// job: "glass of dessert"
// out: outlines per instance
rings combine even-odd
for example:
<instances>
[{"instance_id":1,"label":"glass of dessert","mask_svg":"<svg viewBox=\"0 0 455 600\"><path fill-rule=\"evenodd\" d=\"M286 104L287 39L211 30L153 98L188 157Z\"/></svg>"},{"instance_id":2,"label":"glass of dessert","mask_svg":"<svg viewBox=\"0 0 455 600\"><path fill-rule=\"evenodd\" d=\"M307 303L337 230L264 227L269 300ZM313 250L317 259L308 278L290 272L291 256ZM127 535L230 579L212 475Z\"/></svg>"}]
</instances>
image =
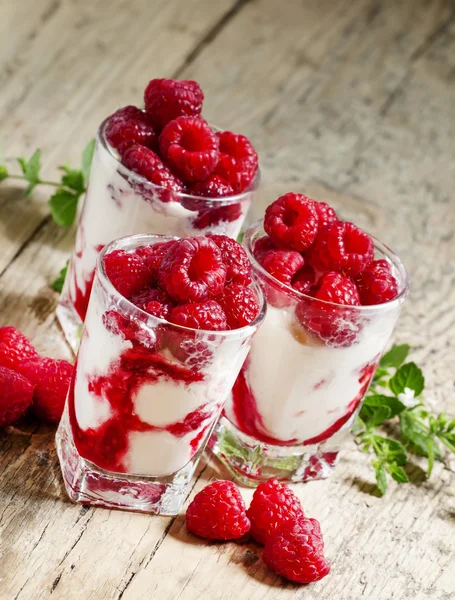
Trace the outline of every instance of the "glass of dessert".
<instances>
[{"instance_id":1,"label":"glass of dessert","mask_svg":"<svg viewBox=\"0 0 455 600\"><path fill-rule=\"evenodd\" d=\"M57 448L67 492L73 501L107 507L163 514L177 514L188 492L188 486L204 447L248 352L252 338L264 318L266 303L260 286L252 281L250 262L244 249L234 240L223 235L199 236L180 239L154 235L133 235L110 243L100 253L74 374L62 419L57 434Z\"/></svg>"},{"instance_id":2,"label":"glass of dessert","mask_svg":"<svg viewBox=\"0 0 455 600\"><path fill-rule=\"evenodd\" d=\"M245 233L244 244L253 265L253 271L262 284L268 306L266 318L257 335L210 442L210 447L243 483L253 486L271 477L293 481L305 481L329 476L338 460L339 449L354 420L397 319L409 286L408 275L401 261L390 249L351 223L339 220L334 210L325 203L314 201L300 194L289 193L281 197L266 209L264 221L253 224Z\"/></svg>"},{"instance_id":3,"label":"glass of dessert","mask_svg":"<svg viewBox=\"0 0 455 600\"><path fill-rule=\"evenodd\" d=\"M57 315L69 344L76 351L80 340L81 326L86 314L98 253L109 242L123 236L140 233L163 234L179 237L204 234L208 232L223 234L237 238L259 183L258 159L254 148L245 136L226 131L215 131L201 116L203 93L196 81L154 79L148 85L144 93L145 111L133 106L121 108L103 122L99 127L88 189L78 227L75 244L64 287L57 310Z\"/></svg>"}]
</instances>

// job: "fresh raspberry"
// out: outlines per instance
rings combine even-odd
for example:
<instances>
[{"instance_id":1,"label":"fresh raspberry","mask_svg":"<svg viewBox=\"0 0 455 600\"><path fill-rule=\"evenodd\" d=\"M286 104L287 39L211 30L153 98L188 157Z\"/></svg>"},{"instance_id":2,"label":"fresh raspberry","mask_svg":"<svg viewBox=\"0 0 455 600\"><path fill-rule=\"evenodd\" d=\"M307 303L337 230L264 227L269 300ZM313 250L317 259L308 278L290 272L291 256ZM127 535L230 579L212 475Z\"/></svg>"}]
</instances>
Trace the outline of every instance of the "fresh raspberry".
<instances>
[{"instance_id":1,"label":"fresh raspberry","mask_svg":"<svg viewBox=\"0 0 455 600\"><path fill-rule=\"evenodd\" d=\"M219 152L219 144L218 139L208 123L201 117L180 117L167 124L160 135L159 142L161 155L175 172L186 182L193 182L207 179L213 171L218 160Z\"/></svg>"},{"instance_id":2,"label":"fresh raspberry","mask_svg":"<svg viewBox=\"0 0 455 600\"><path fill-rule=\"evenodd\" d=\"M282 576L296 583L311 583L319 580L326 576L330 571L330 566L320 550L317 538L302 532L297 533L293 531L283 530L278 533L267 540L263 554L263 559L267 566Z\"/></svg>"},{"instance_id":3,"label":"fresh raspberry","mask_svg":"<svg viewBox=\"0 0 455 600\"><path fill-rule=\"evenodd\" d=\"M330 271L324 274L320 282L318 289L315 294L314 297L320 300L337 304L353 306L360 305L360 300L357 288L353 281L339 273Z\"/></svg>"},{"instance_id":4,"label":"fresh raspberry","mask_svg":"<svg viewBox=\"0 0 455 600\"><path fill-rule=\"evenodd\" d=\"M255 491L249 508L247 514L251 522L251 533L255 540L262 544L266 543L267 539L276 532L277 528L281 527L285 521L292 520L304 516L303 509L298 498L295 495L289 486L280 483L275 479L271 479L266 482L261 483Z\"/></svg>"},{"instance_id":5,"label":"fresh raspberry","mask_svg":"<svg viewBox=\"0 0 455 600\"><path fill-rule=\"evenodd\" d=\"M5 326L0 328L0 366L2 366L16 371L20 362L24 359L38 356L38 354L28 337L13 326Z\"/></svg>"},{"instance_id":6,"label":"fresh raspberry","mask_svg":"<svg viewBox=\"0 0 455 600\"><path fill-rule=\"evenodd\" d=\"M168 318L169 321L179 325L194 329L219 331L228 329L226 316L220 304L213 300L208 300L201 303L189 303L180 305L172 309Z\"/></svg>"},{"instance_id":7,"label":"fresh raspberry","mask_svg":"<svg viewBox=\"0 0 455 600\"><path fill-rule=\"evenodd\" d=\"M310 294L311 291L316 281L316 274L314 268L310 265L305 264L295 275L292 279L292 287L299 292L303 294Z\"/></svg>"},{"instance_id":8,"label":"fresh raspberry","mask_svg":"<svg viewBox=\"0 0 455 600\"><path fill-rule=\"evenodd\" d=\"M264 256L270 250L276 250L276 246L272 240L269 236L265 235L265 236L259 238L254 242L253 251L254 256L259 263L261 263Z\"/></svg>"},{"instance_id":9,"label":"fresh raspberry","mask_svg":"<svg viewBox=\"0 0 455 600\"><path fill-rule=\"evenodd\" d=\"M26 378L8 368L0 366L0 428L6 427L16 422L25 412L32 402L34 387Z\"/></svg>"},{"instance_id":10,"label":"fresh raspberry","mask_svg":"<svg viewBox=\"0 0 455 600\"><path fill-rule=\"evenodd\" d=\"M359 292L360 300L363 305L374 305L379 304L393 300L398 294L398 283L392 273L391 267L387 260L383 259L374 261L355 279Z\"/></svg>"},{"instance_id":11,"label":"fresh raspberry","mask_svg":"<svg viewBox=\"0 0 455 600\"><path fill-rule=\"evenodd\" d=\"M225 235L210 234L206 236L215 242L222 254L222 259L227 268L226 280L226 284L233 283L237 283L243 285L249 285L251 282L251 264L245 250L236 240Z\"/></svg>"},{"instance_id":12,"label":"fresh raspberry","mask_svg":"<svg viewBox=\"0 0 455 600\"><path fill-rule=\"evenodd\" d=\"M104 265L107 276L119 293L128 298L135 296L137 294L151 282L151 273L145 261L136 253L123 250L115 250L104 256Z\"/></svg>"},{"instance_id":13,"label":"fresh raspberry","mask_svg":"<svg viewBox=\"0 0 455 600\"><path fill-rule=\"evenodd\" d=\"M259 299L253 289L239 284L232 284L225 287L224 291L217 299L225 313L228 325L230 329L235 329L247 326L254 321L258 314L260 309Z\"/></svg>"},{"instance_id":14,"label":"fresh raspberry","mask_svg":"<svg viewBox=\"0 0 455 600\"><path fill-rule=\"evenodd\" d=\"M217 134L219 141L219 145L220 153L218 162L214 172L228 182L232 187L235 193L241 193L250 187L252 183L258 168L258 157L254 148L245 136L226 131Z\"/></svg>"},{"instance_id":15,"label":"fresh raspberry","mask_svg":"<svg viewBox=\"0 0 455 600\"><path fill-rule=\"evenodd\" d=\"M294 520L288 520L282 523L282 525L277 529L276 534L280 534L282 532L305 534L313 539L313 544L318 551L323 552L324 548L324 543L319 522L313 518L308 518L303 516L299 516Z\"/></svg>"},{"instance_id":16,"label":"fresh raspberry","mask_svg":"<svg viewBox=\"0 0 455 600\"><path fill-rule=\"evenodd\" d=\"M139 247L135 252L144 260L150 271L152 282L154 285L158 283L158 271L163 258L167 251L175 242L175 240L167 240L169 241L159 242L151 245Z\"/></svg>"},{"instance_id":17,"label":"fresh raspberry","mask_svg":"<svg viewBox=\"0 0 455 600\"><path fill-rule=\"evenodd\" d=\"M292 277L304 266L304 259L299 253L293 250L271 250L262 257L261 264L266 271L281 282L291 286Z\"/></svg>"},{"instance_id":18,"label":"fresh raspberry","mask_svg":"<svg viewBox=\"0 0 455 600\"><path fill-rule=\"evenodd\" d=\"M196 181L190 188L191 194L202 197L215 198L226 197L234 195L234 190L230 184L218 175L212 174L209 178L203 181Z\"/></svg>"},{"instance_id":19,"label":"fresh raspberry","mask_svg":"<svg viewBox=\"0 0 455 600\"><path fill-rule=\"evenodd\" d=\"M325 247L324 253L321 258L328 270L341 271L346 275L351 276L355 276L361 273L369 264L373 260L374 250L374 245L372 239L364 232L352 223L348 222L335 222L323 233L321 242Z\"/></svg>"},{"instance_id":20,"label":"fresh raspberry","mask_svg":"<svg viewBox=\"0 0 455 600\"><path fill-rule=\"evenodd\" d=\"M194 497L186 512L186 524L189 531L197 536L209 539L231 540L240 538L250 530L250 522L246 514L245 504L237 486L231 481L218 480L208 485Z\"/></svg>"},{"instance_id":21,"label":"fresh raspberry","mask_svg":"<svg viewBox=\"0 0 455 600\"><path fill-rule=\"evenodd\" d=\"M157 148L157 136L149 115L134 106L127 106L116 111L110 118L105 130L105 136L110 145L117 149L121 155L130 147L134 144L140 144L148 148L153 149Z\"/></svg>"},{"instance_id":22,"label":"fresh raspberry","mask_svg":"<svg viewBox=\"0 0 455 600\"><path fill-rule=\"evenodd\" d=\"M145 108L155 126L160 129L164 127L167 123L181 116L197 116L201 113L204 95L198 83L194 81L169 79L152 79L146 87L144 95Z\"/></svg>"},{"instance_id":23,"label":"fresh raspberry","mask_svg":"<svg viewBox=\"0 0 455 600\"><path fill-rule=\"evenodd\" d=\"M301 252L305 251L312 245L316 238L318 231L318 217L314 201L300 194L288 193L279 198L266 209L264 220L264 229L277 245Z\"/></svg>"},{"instance_id":24,"label":"fresh raspberry","mask_svg":"<svg viewBox=\"0 0 455 600\"><path fill-rule=\"evenodd\" d=\"M35 357L23 361L20 366L20 373L30 381L35 387L32 407L33 411L38 418L51 423L59 423L62 414L74 367L68 361L49 358Z\"/></svg>"},{"instance_id":25,"label":"fresh raspberry","mask_svg":"<svg viewBox=\"0 0 455 600\"><path fill-rule=\"evenodd\" d=\"M326 228L339 220L334 209L324 202L314 201L314 206L316 210L318 217L318 230L320 231Z\"/></svg>"},{"instance_id":26,"label":"fresh raspberry","mask_svg":"<svg viewBox=\"0 0 455 600\"><path fill-rule=\"evenodd\" d=\"M123 156L122 162L127 168L143 177L155 185L162 187L175 193L182 192L184 188L182 183L170 170L154 152L145 147L138 144L135 144L127 149ZM164 201L169 201L173 199L171 195L164 195L160 198Z\"/></svg>"},{"instance_id":27,"label":"fresh raspberry","mask_svg":"<svg viewBox=\"0 0 455 600\"><path fill-rule=\"evenodd\" d=\"M215 208L205 209L200 211L197 217L193 220L192 224L195 229L203 230L212 228L218 225L222 222L233 222L242 217L242 207L240 203L235 203L226 206L222 206Z\"/></svg>"},{"instance_id":28,"label":"fresh raspberry","mask_svg":"<svg viewBox=\"0 0 455 600\"><path fill-rule=\"evenodd\" d=\"M153 288L145 288L137 295L132 298L131 302L143 310L157 317L164 318L168 317L172 308L173 308L174 304L171 298L164 290Z\"/></svg>"},{"instance_id":29,"label":"fresh raspberry","mask_svg":"<svg viewBox=\"0 0 455 600\"><path fill-rule=\"evenodd\" d=\"M179 302L201 302L211 297L219 295L223 290L226 278L227 268L223 262L221 252L214 241L202 236L197 237L179 239L167 252L162 261L158 274L161 285L173 299Z\"/></svg>"}]
</instances>

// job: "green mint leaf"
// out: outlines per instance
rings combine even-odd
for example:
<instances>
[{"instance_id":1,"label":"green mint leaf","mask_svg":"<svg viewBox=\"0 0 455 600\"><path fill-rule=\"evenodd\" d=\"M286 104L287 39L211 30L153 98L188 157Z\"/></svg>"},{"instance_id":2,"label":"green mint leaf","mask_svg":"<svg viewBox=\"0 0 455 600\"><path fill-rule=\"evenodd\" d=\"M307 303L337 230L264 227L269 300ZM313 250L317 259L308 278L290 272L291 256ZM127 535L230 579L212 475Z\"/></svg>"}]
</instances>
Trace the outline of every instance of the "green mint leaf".
<instances>
[{"instance_id":1,"label":"green mint leaf","mask_svg":"<svg viewBox=\"0 0 455 600\"><path fill-rule=\"evenodd\" d=\"M366 424L372 416L374 412L374 408L373 408L369 406L364 403L361 408L359 415L363 422Z\"/></svg>"},{"instance_id":2,"label":"green mint leaf","mask_svg":"<svg viewBox=\"0 0 455 600\"><path fill-rule=\"evenodd\" d=\"M406 387L407 388L414 391L416 397L420 395L424 388L424 377L420 368L415 363L411 362L400 367L390 380L389 385L392 392L396 395L404 392Z\"/></svg>"},{"instance_id":3,"label":"green mint leaf","mask_svg":"<svg viewBox=\"0 0 455 600\"><path fill-rule=\"evenodd\" d=\"M390 419L401 413L406 408L404 404L397 398L378 394L373 394L365 397L364 405L372 407L378 407L385 406L389 408L391 413L388 419Z\"/></svg>"},{"instance_id":4,"label":"green mint leaf","mask_svg":"<svg viewBox=\"0 0 455 600\"><path fill-rule=\"evenodd\" d=\"M21 168L22 172L25 176L26 173L27 165L27 160L23 157L19 157L18 156L17 161Z\"/></svg>"},{"instance_id":5,"label":"green mint leaf","mask_svg":"<svg viewBox=\"0 0 455 600\"><path fill-rule=\"evenodd\" d=\"M243 231L241 231L238 236L236 241L240 244L242 244L245 232Z\"/></svg>"},{"instance_id":6,"label":"green mint leaf","mask_svg":"<svg viewBox=\"0 0 455 600\"><path fill-rule=\"evenodd\" d=\"M9 175L6 166L2 165L0 165L0 182L6 179Z\"/></svg>"},{"instance_id":7,"label":"green mint leaf","mask_svg":"<svg viewBox=\"0 0 455 600\"><path fill-rule=\"evenodd\" d=\"M379 425L383 423L384 421L389 419L391 415L391 409L387 406L380 406L375 408L373 413L367 423L367 427L374 427Z\"/></svg>"},{"instance_id":8,"label":"green mint leaf","mask_svg":"<svg viewBox=\"0 0 455 600\"><path fill-rule=\"evenodd\" d=\"M455 434L449 433L442 433L438 435L438 437L445 446L450 450L455 453Z\"/></svg>"},{"instance_id":9,"label":"green mint leaf","mask_svg":"<svg viewBox=\"0 0 455 600\"><path fill-rule=\"evenodd\" d=\"M66 165L59 167L65 174L62 177L61 184L75 191L79 194L83 194L85 190L85 186L84 177L82 171L71 169L69 166Z\"/></svg>"},{"instance_id":10,"label":"green mint leaf","mask_svg":"<svg viewBox=\"0 0 455 600\"><path fill-rule=\"evenodd\" d=\"M389 367L393 367L398 368L404 362L408 355L410 349L409 345L405 344L399 345L394 345L388 352L384 354L380 361L379 366L384 368Z\"/></svg>"},{"instance_id":11,"label":"green mint leaf","mask_svg":"<svg viewBox=\"0 0 455 600\"><path fill-rule=\"evenodd\" d=\"M377 486L381 496L384 496L387 490L387 480L386 471L384 465L381 461L375 461L373 463L375 471Z\"/></svg>"},{"instance_id":12,"label":"green mint leaf","mask_svg":"<svg viewBox=\"0 0 455 600\"><path fill-rule=\"evenodd\" d=\"M405 483L409 482L409 479L406 473L403 469L403 468L394 463L391 464L386 468L394 480L398 483Z\"/></svg>"},{"instance_id":13,"label":"green mint leaf","mask_svg":"<svg viewBox=\"0 0 455 600\"><path fill-rule=\"evenodd\" d=\"M48 202L53 220L59 225L64 226L71 226L75 219L79 195L69 191L59 188L51 197Z\"/></svg>"},{"instance_id":14,"label":"green mint leaf","mask_svg":"<svg viewBox=\"0 0 455 600\"><path fill-rule=\"evenodd\" d=\"M38 148L33 154L29 161L28 161L23 157L16 158L21 168L23 174L25 178L29 183L29 184L25 192L26 195L30 195L33 190L40 181L41 159L41 152Z\"/></svg>"},{"instance_id":15,"label":"green mint leaf","mask_svg":"<svg viewBox=\"0 0 455 600\"><path fill-rule=\"evenodd\" d=\"M447 426L447 432L451 432L454 428L455 430L455 420L454 418Z\"/></svg>"},{"instance_id":16,"label":"green mint leaf","mask_svg":"<svg viewBox=\"0 0 455 600\"><path fill-rule=\"evenodd\" d=\"M88 182L90 170L95 150L96 142L93 138L87 145L83 151L82 156L82 164L81 169L84 181L86 185Z\"/></svg>"},{"instance_id":17,"label":"green mint leaf","mask_svg":"<svg viewBox=\"0 0 455 600\"><path fill-rule=\"evenodd\" d=\"M429 432L425 425L414 417L411 411L404 411L399 415L401 432L404 439L412 444L412 449L414 453L418 453L420 455L428 457L429 453L428 442L430 438Z\"/></svg>"},{"instance_id":18,"label":"green mint leaf","mask_svg":"<svg viewBox=\"0 0 455 600\"><path fill-rule=\"evenodd\" d=\"M61 293L63 288L64 283L68 267L69 261L67 261L65 265L61 270L59 275L58 278L56 278L52 284L52 289L53 289L57 292Z\"/></svg>"},{"instance_id":19,"label":"green mint leaf","mask_svg":"<svg viewBox=\"0 0 455 600\"><path fill-rule=\"evenodd\" d=\"M384 437L377 435L373 435L373 442L376 453L388 462L395 462L400 466L407 464L407 455L406 448L399 441L389 438Z\"/></svg>"}]
</instances>

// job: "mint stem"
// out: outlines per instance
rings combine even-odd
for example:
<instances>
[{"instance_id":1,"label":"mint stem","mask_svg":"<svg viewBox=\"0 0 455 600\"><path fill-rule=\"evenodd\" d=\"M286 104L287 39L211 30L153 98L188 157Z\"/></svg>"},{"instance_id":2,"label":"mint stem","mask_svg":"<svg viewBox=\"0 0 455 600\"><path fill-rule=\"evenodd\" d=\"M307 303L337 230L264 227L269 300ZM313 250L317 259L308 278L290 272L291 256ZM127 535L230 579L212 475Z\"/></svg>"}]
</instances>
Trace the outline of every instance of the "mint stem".
<instances>
[{"instance_id":1,"label":"mint stem","mask_svg":"<svg viewBox=\"0 0 455 600\"><path fill-rule=\"evenodd\" d=\"M51 186L56 187L61 187L60 183L47 180L41 180L41 179L36 182L38 184L42 184ZM24 176L12 174L8 174L8 179L13 179L25 181L28 181L26 177Z\"/></svg>"}]
</instances>

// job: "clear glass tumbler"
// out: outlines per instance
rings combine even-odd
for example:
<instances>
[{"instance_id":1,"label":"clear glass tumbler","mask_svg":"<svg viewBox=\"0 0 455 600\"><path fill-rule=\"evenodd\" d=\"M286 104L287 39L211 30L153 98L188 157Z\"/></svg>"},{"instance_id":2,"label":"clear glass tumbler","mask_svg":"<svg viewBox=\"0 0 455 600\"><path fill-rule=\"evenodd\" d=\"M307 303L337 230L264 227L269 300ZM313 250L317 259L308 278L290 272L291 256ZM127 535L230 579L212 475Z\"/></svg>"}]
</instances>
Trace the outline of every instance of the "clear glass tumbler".
<instances>
[{"instance_id":1,"label":"clear glass tumbler","mask_svg":"<svg viewBox=\"0 0 455 600\"><path fill-rule=\"evenodd\" d=\"M264 290L268 305L266 319L254 339L251 349L210 441L210 446L217 455L244 484L253 486L271 477L292 481L305 481L329 476L337 462L339 448L361 406L363 398L397 320L401 306L408 292L409 282L405 267L394 253L374 238L376 258L387 259L399 284L399 294L393 301L373 306L342 306L314 299L281 283L263 269L254 257L253 250L256 240L266 234L259 221L248 229L244 238L244 244Z\"/></svg>"},{"instance_id":2,"label":"clear glass tumbler","mask_svg":"<svg viewBox=\"0 0 455 600\"><path fill-rule=\"evenodd\" d=\"M57 310L57 316L70 346L76 351L80 342L80 336L88 305L98 253L108 243L123 236L144 233L169 235L179 237L217 233L237 238L260 181L259 170L250 189L238 195L224 198L204 198L182 193L175 193L155 185L122 165L115 150L110 147L104 136L107 120L99 127L88 189L78 227L75 245Z\"/></svg>"},{"instance_id":3,"label":"clear glass tumbler","mask_svg":"<svg viewBox=\"0 0 455 600\"><path fill-rule=\"evenodd\" d=\"M135 235L112 242L99 255L95 277L73 379L56 439L66 490L73 501L107 507L163 514L178 514L188 491L188 486L210 434L249 350L252 337L264 319L266 304L260 285L252 284L260 299L261 310L256 320L250 325L240 329L225 331L202 331L176 325L142 311L118 293L105 274L103 256L116 249L128 250L174 238L166 236Z\"/></svg>"}]
</instances>

